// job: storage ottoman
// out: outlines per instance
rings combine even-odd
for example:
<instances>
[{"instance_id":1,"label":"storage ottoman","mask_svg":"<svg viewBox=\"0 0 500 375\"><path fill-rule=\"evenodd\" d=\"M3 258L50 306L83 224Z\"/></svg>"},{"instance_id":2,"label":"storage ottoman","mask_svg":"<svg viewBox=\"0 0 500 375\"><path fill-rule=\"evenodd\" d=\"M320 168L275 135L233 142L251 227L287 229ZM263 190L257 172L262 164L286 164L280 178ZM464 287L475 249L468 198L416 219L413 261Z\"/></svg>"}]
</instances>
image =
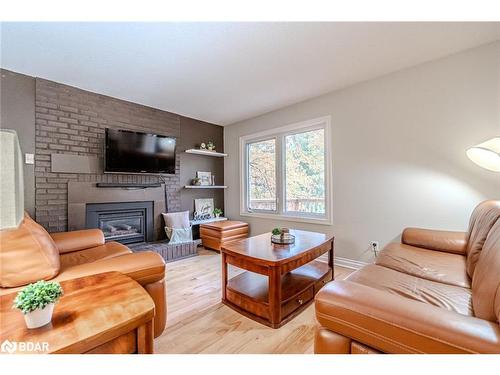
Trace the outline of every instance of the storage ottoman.
<instances>
[{"instance_id":1,"label":"storage ottoman","mask_svg":"<svg viewBox=\"0 0 500 375\"><path fill-rule=\"evenodd\" d=\"M204 247L210 249L220 251L221 247L224 244L228 242L248 237L249 230L248 223L237 221L231 221L222 221L204 224L200 225L200 236Z\"/></svg>"}]
</instances>

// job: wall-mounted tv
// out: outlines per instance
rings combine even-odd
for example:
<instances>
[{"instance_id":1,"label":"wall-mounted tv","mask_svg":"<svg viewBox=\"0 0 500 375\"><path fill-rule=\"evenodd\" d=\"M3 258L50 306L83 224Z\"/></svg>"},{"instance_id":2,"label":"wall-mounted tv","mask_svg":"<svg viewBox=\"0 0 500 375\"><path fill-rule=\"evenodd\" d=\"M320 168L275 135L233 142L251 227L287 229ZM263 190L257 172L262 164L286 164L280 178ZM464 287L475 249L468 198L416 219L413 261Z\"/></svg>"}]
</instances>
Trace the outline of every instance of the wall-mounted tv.
<instances>
[{"instance_id":1,"label":"wall-mounted tv","mask_svg":"<svg viewBox=\"0 0 500 375\"><path fill-rule=\"evenodd\" d=\"M107 128L105 132L105 156L104 169L105 173L138 173L161 174L175 174L175 162L176 139L172 137L122 130L116 130Z\"/></svg>"}]
</instances>

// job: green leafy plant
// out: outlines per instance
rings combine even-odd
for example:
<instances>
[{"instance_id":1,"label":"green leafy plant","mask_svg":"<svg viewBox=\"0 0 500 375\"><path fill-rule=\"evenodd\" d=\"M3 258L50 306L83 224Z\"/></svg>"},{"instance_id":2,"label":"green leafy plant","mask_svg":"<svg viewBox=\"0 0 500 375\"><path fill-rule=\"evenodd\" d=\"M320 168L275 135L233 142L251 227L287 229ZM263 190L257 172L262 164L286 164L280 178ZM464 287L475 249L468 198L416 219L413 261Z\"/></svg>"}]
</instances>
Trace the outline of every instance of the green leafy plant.
<instances>
[{"instance_id":1,"label":"green leafy plant","mask_svg":"<svg viewBox=\"0 0 500 375\"><path fill-rule=\"evenodd\" d=\"M206 145L209 150L215 150L215 146L214 142L210 141L206 144Z\"/></svg>"},{"instance_id":2,"label":"green leafy plant","mask_svg":"<svg viewBox=\"0 0 500 375\"><path fill-rule=\"evenodd\" d=\"M59 283L55 282L49 282L43 280L30 284L18 293L14 301L13 307L21 310L24 315L37 309L43 309L48 305L57 301L63 293L63 291Z\"/></svg>"},{"instance_id":3,"label":"green leafy plant","mask_svg":"<svg viewBox=\"0 0 500 375\"><path fill-rule=\"evenodd\" d=\"M223 212L220 208L216 208L213 210L213 214L217 216L218 215L222 215L223 213Z\"/></svg>"},{"instance_id":4,"label":"green leafy plant","mask_svg":"<svg viewBox=\"0 0 500 375\"><path fill-rule=\"evenodd\" d=\"M272 234L274 235L278 235L282 234L282 232L280 228L275 228L272 230Z\"/></svg>"}]
</instances>

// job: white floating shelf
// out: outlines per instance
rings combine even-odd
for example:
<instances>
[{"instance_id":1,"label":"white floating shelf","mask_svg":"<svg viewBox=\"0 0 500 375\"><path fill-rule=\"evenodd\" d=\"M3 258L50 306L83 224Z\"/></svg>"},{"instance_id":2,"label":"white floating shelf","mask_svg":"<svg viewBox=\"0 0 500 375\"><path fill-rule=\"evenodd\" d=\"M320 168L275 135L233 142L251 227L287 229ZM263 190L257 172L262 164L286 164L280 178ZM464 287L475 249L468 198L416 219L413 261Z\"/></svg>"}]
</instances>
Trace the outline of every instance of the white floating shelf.
<instances>
[{"instance_id":1,"label":"white floating shelf","mask_svg":"<svg viewBox=\"0 0 500 375\"><path fill-rule=\"evenodd\" d=\"M201 155L217 157L226 157L227 155L226 153L222 153L213 151L197 149L188 149L184 151L187 153Z\"/></svg>"},{"instance_id":2,"label":"white floating shelf","mask_svg":"<svg viewBox=\"0 0 500 375\"><path fill-rule=\"evenodd\" d=\"M187 186L183 186L187 189L226 189L227 187L228 186L214 185L185 185Z\"/></svg>"},{"instance_id":3,"label":"white floating shelf","mask_svg":"<svg viewBox=\"0 0 500 375\"><path fill-rule=\"evenodd\" d=\"M202 220L190 220L190 224L193 225L197 225L207 223L223 221L225 221L229 220L225 217L214 218L216 217L208 219Z\"/></svg>"}]
</instances>

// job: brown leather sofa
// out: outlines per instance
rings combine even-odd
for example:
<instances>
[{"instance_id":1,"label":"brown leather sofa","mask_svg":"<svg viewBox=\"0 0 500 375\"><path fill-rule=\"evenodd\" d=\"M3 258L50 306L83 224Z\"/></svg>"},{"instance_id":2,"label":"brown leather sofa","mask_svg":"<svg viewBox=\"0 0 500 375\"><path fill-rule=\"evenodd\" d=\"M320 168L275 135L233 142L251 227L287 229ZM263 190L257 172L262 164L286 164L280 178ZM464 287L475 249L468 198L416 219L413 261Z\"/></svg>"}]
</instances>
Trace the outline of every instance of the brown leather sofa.
<instances>
[{"instance_id":1,"label":"brown leather sofa","mask_svg":"<svg viewBox=\"0 0 500 375\"><path fill-rule=\"evenodd\" d=\"M317 295L315 302L316 316L319 323L315 335L315 353L500 353L500 201L486 201L477 206L471 217L468 232L463 233L410 228L404 230L401 243L391 243L382 250L375 263L366 266L350 275L346 280L329 282Z\"/></svg>"},{"instance_id":2,"label":"brown leather sofa","mask_svg":"<svg viewBox=\"0 0 500 375\"><path fill-rule=\"evenodd\" d=\"M0 295L10 293L21 289L25 285L41 279L56 281L62 281L110 271L118 271L136 280L150 295L155 302L154 336L158 337L164 330L166 322L166 302L165 265L164 261L158 254L151 252L134 253L127 247L117 242L105 242L103 233L98 229L93 229L50 234L26 214L24 220L18 228L0 231Z\"/></svg>"}]
</instances>

